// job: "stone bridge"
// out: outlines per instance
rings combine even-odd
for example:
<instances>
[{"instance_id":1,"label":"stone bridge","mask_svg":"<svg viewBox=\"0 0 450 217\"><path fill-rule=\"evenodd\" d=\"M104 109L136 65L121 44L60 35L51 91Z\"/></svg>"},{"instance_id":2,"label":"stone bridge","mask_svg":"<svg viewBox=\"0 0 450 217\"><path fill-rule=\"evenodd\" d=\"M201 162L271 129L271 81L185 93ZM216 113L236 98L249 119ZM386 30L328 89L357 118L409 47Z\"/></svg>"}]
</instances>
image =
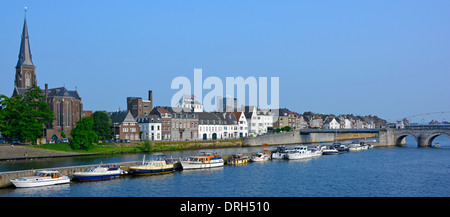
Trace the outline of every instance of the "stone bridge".
<instances>
[{"instance_id":1,"label":"stone bridge","mask_svg":"<svg viewBox=\"0 0 450 217\"><path fill-rule=\"evenodd\" d=\"M419 147L432 147L433 141L437 136L444 135L450 138L450 128L428 128L416 128L394 129L380 129L379 135L380 145L389 146L400 146L406 144L406 136L410 136L416 140Z\"/></svg>"}]
</instances>

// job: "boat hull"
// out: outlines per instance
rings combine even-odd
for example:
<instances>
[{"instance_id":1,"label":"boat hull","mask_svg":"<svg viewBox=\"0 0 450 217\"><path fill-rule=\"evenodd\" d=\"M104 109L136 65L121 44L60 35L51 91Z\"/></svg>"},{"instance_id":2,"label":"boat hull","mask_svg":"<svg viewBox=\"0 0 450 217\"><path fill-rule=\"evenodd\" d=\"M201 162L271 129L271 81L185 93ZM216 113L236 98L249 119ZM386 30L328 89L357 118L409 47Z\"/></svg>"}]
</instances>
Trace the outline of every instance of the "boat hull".
<instances>
[{"instance_id":1,"label":"boat hull","mask_svg":"<svg viewBox=\"0 0 450 217\"><path fill-rule=\"evenodd\" d=\"M323 150L322 155L338 155L339 153L339 151L324 151Z\"/></svg>"},{"instance_id":2,"label":"boat hull","mask_svg":"<svg viewBox=\"0 0 450 217\"><path fill-rule=\"evenodd\" d=\"M70 183L70 181L69 177L65 176L55 179L44 179L32 178L10 179L10 180L13 185L18 188L38 187L45 186L56 185L61 184L65 184Z\"/></svg>"},{"instance_id":3,"label":"boat hull","mask_svg":"<svg viewBox=\"0 0 450 217\"><path fill-rule=\"evenodd\" d=\"M74 174L76 178L80 181L96 181L107 180L117 178L121 177L120 176L120 171L119 173L109 174Z\"/></svg>"},{"instance_id":4,"label":"boat hull","mask_svg":"<svg viewBox=\"0 0 450 217\"><path fill-rule=\"evenodd\" d=\"M272 159L286 159L287 157L287 153L272 153Z\"/></svg>"},{"instance_id":5,"label":"boat hull","mask_svg":"<svg viewBox=\"0 0 450 217\"><path fill-rule=\"evenodd\" d=\"M222 160L218 160L220 161L212 162L205 162L207 163L200 162L184 161L180 161L182 166L183 170L196 169L202 169L209 168L220 167L224 166L224 161Z\"/></svg>"},{"instance_id":6,"label":"boat hull","mask_svg":"<svg viewBox=\"0 0 450 217\"><path fill-rule=\"evenodd\" d=\"M304 154L299 154L295 153L291 154L292 153L287 154L287 159L292 160L306 159L308 158L317 157L322 155L321 151L320 153Z\"/></svg>"},{"instance_id":7,"label":"boat hull","mask_svg":"<svg viewBox=\"0 0 450 217\"><path fill-rule=\"evenodd\" d=\"M174 172L174 168L172 167L173 168L156 169L143 169L133 168L135 169L130 168L130 172L135 175L145 175L162 174Z\"/></svg>"},{"instance_id":8,"label":"boat hull","mask_svg":"<svg viewBox=\"0 0 450 217\"><path fill-rule=\"evenodd\" d=\"M249 163L250 159L244 159L240 160L232 160L227 162L227 164L234 165L239 165Z\"/></svg>"}]
</instances>

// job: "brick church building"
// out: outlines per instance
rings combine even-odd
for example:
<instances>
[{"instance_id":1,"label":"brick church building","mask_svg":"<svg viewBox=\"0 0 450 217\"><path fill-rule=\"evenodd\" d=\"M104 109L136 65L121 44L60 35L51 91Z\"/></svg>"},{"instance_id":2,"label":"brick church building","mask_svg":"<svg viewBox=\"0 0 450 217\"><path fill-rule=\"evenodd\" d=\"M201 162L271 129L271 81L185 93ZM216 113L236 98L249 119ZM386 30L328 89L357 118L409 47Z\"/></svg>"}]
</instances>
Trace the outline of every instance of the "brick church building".
<instances>
[{"instance_id":1,"label":"brick church building","mask_svg":"<svg viewBox=\"0 0 450 217\"><path fill-rule=\"evenodd\" d=\"M47 127L46 125L44 134L47 140L54 139L62 139L61 132L64 132L70 138L70 131L75 127L75 123L82 118L83 104L77 90L68 90L64 87L54 88L49 89L46 83L43 92L45 96L45 100L49 103L50 109L54 112L55 118ZM37 83L35 67L32 61L32 57L30 48L26 17L25 17L23 29L21 37L21 42L18 61L16 67L16 72L14 86L13 96L21 95L25 93L27 89L33 85L37 85Z\"/></svg>"}]
</instances>

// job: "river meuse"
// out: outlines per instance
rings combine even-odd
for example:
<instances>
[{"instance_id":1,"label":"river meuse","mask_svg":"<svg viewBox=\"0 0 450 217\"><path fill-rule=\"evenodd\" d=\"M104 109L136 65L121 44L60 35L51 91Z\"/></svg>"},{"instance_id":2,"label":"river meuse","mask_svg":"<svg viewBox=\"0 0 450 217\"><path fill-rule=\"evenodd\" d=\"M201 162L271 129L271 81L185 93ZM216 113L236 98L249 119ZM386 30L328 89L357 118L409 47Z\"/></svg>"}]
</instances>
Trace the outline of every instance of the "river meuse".
<instances>
[{"instance_id":1,"label":"river meuse","mask_svg":"<svg viewBox=\"0 0 450 217\"><path fill-rule=\"evenodd\" d=\"M92 182L80 182L72 181L70 184L46 187L21 189L11 188L0 189L0 197L126 197L199 197L251 197L255 196L268 197L332 197L336 196L345 197L358 197L363 196L374 197L407 197L450 196L450 187L447 182L450 178L450 139L440 136L434 140L441 144L441 148L417 148L415 142L409 138L407 147L376 148L357 152L351 152L334 156L323 156L307 160L275 160L259 163L252 163L241 166L225 166L221 168L189 171L177 171L171 174L147 176L124 176L115 180ZM16 161L0 162L0 171L21 170L35 168L43 168L89 164L108 163L132 161L138 161L142 159L142 155L97 156L47 159L28 161ZM260 151L260 147L244 148L213 149L223 154ZM164 153L169 156L180 157L197 153L203 150ZM147 153L146 160L151 157Z\"/></svg>"}]
</instances>

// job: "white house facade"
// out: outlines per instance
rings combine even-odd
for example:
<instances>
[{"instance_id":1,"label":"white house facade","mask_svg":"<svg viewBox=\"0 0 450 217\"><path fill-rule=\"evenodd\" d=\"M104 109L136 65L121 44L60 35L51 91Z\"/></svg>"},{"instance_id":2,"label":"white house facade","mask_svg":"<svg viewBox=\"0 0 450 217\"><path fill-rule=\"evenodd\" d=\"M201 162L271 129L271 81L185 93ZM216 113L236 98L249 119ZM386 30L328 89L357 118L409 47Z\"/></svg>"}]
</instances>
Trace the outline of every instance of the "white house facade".
<instances>
[{"instance_id":1,"label":"white house facade","mask_svg":"<svg viewBox=\"0 0 450 217\"><path fill-rule=\"evenodd\" d=\"M140 128L141 134L141 139L143 140L148 139L152 141L160 141L162 137L161 124L161 118L157 115L146 115L142 116L137 116L136 119Z\"/></svg>"}]
</instances>

